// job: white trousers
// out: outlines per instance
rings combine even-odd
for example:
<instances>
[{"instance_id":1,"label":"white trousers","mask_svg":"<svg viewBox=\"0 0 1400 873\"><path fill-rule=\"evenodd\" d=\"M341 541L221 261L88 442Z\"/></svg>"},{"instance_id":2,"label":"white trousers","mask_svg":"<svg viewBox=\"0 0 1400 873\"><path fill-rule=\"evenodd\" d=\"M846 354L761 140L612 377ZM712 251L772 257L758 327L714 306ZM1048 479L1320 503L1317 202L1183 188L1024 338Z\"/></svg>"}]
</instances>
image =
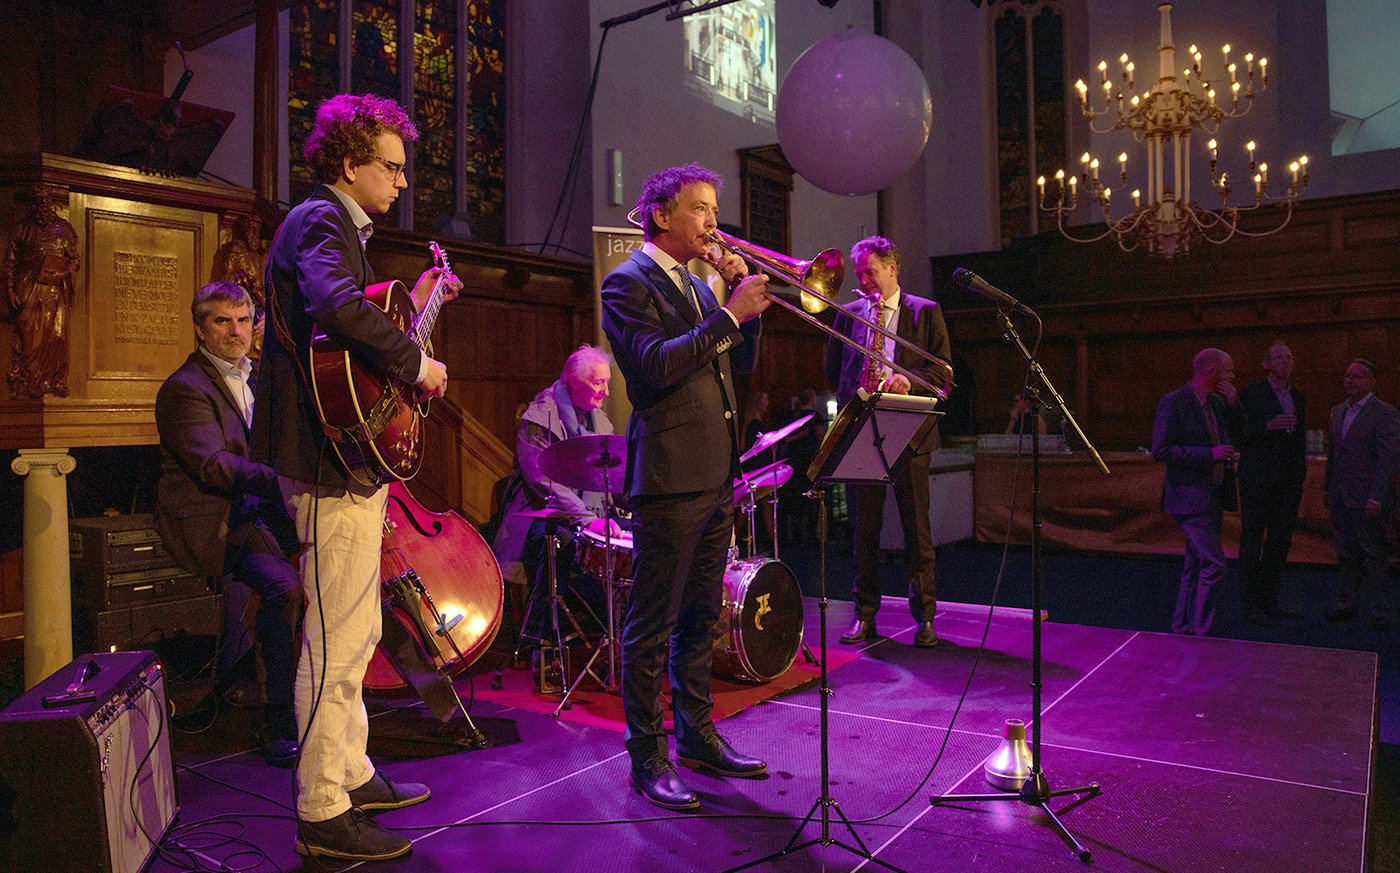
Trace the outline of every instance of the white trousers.
<instances>
[{"instance_id":1,"label":"white trousers","mask_svg":"<svg viewBox=\"0 0 1400 873\"><path fill-rule=\"evenodd\" d=\"M380 552L387 486L368 498L349 494L318 497L309 485L279 478L283 497L305 549L301 559L301 577L307 602L294 697L299 736L303 737L297 775L297 811L301 821L321 822L346 812L351 806L347 792L364 784L375 774L367 755L368 720L362 697L364 675L381 633Z\"/></svg>"}]
</instances>

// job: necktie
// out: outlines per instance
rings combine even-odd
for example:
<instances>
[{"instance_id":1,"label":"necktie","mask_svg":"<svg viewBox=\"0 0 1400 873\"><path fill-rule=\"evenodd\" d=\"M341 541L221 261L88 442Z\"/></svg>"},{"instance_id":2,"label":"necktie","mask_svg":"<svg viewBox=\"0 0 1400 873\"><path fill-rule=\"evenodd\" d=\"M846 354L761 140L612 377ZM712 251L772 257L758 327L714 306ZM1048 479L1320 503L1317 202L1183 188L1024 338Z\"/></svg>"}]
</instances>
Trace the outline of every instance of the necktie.
<instances>
[{"instance_id":1,"label":"necktie","mask_svg":"<svg viewBox=\"0 0 1400 873\"><path fill-rule=\"evenodd\" d=\"M1210 438L1213 446L1221 444L1221 438L1216 417L1209 401L1202 406L1202 411ZM1213 479L1216 485L1222 484L1224 477L1224 465L1220 462L1216 462L1213 467Z\"/></svg>"},{"instance_id":2,"label":"necktie","mask_svg":"<svg viewBox=\"0 0 1400 873\"><path fill-rule=\"evenodd\" d=\"M678 265L675 269L675 274L679 289L692 306L697 315L702 315L698 301L695 295L694 287L687 269L684 265Z\"/></svg>"}]
</instances>

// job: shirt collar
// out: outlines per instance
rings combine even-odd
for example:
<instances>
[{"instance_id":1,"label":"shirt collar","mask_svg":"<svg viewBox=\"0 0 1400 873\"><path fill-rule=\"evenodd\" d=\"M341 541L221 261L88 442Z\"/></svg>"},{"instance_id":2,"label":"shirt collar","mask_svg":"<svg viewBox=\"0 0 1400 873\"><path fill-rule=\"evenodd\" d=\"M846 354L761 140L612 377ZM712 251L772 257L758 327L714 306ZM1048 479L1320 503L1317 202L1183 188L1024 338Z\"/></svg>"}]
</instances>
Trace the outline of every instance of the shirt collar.
<instances>
[{"instance_id":1,"label":"shirt collar","mask_svg":"<svg viewBox=\"0 0 1400 873\"><path fill-rule=\"evenodd\" d=\"M210 352L201 345L198 350L204 354L207 359L211 361L222 377L227 378L237 370L240 378L246 382L251 374L251 363L249 357L243 356L237 364L228 362Z\"/></svg>"},{"instance_id":2,"label":"shirt collar","mask_svg":"<svg viewBox=\"0 0 1400 873\"><path fill-rule=\"evenodd\" d=\"M1271 376L1266 378L1273 391L1277 394L1286 393L1290 392L1291 387L1290 383L1278 384Z\"/></svg>"},{"instance_id":3,"label":"shirt collar","mask_svg":"<svg viewBox=\"0 0 1400 873\"><path fill-rule=\"evenodd\" d=\"M642 244L641 251L655 262L661 269L669 274L674 273L677 266L682 266L674 258L651 242L647 241Z\"/></svg>"},{"instance_id":4,"label":"shirt collar","mask_svg":"<svg viewBox=\"0 0 1400 873\"><path fill-rule=\"evenodd\" d=\"M372 220L362 207L347 194L333 185L323 185L336 197L349 213L353 223L357 230L362 246L366 243L372 234L374 226Z\"/></svg>"},{"instance_id":5,"label":"shirt collar","mask_svg":"<svg viewBox=\"0 0 1400 873\"><path fill-rule=\"evenodd\" d=\"M1347 403L1347 408L1358 409L1363 406L1374 396L1372 391L1367 394L1354 403L1348 400Z\"/></svg>"}]
</instances>

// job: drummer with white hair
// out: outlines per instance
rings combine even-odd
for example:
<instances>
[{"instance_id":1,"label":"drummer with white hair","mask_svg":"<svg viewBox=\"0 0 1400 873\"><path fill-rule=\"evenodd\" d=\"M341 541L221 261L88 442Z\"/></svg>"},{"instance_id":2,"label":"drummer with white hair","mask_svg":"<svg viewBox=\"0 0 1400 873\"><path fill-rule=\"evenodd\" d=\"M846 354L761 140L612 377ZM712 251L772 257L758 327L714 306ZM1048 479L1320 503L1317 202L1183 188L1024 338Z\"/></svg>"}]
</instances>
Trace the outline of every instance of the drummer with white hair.
<instances>
[{"instance_id":1,"label":"drummer with white hair","mask_svg":"<svg viewBox=\"0 0 1400 873\"><path fill-rule=\"evenodd\" d=\"M595 434L613 434L613 425L601 407L608 395L612 361L607 351L584 343L567 358L559 379L536 395L522 415L517 434L515 466L501 500L503 520L492 545L506 578L524 579L530 589L530 610L522 634L539 639L550 630L545 538L550 524L537 513L551 509L556 528L565 541L558 550L556 572L561 595L571 591L601 620L604 615L602 584L576 565L572 533L576 530L586 530L602 536L606 531L603 493L577 489L546 477L539 462L545 449L564 440ZM622 536L622 530L613 522L612 536ZM620 466L616 474L620 490L622 476Z\"/></svg>"}]
</instances>

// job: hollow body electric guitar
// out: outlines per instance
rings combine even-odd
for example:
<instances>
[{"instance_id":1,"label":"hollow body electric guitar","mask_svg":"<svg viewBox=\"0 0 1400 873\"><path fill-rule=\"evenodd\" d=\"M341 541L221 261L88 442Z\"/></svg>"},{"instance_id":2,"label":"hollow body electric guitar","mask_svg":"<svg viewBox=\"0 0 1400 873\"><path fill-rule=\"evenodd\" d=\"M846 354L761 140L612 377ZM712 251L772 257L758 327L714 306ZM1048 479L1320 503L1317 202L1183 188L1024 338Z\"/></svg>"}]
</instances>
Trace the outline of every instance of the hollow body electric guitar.
<instances>
[{"instance_id":1,"label":"hollow body electric guitar","mask_svg":"<svg viewBox=\"0 0 1400 873\"><path fill-rule=\"evenodd\" d=\"M423 420L428 412L428 401L420 398L416 387L378 370L355 358L344 345L315 327L309 355L310 379L322 426L350 475L359 481L377 485L394 480L409 480L419 472L423 449ZM432 355L430 338L451 272L445 253L435 242L429 244L437 267L442 270L421 313L417 313L409 291L398 279L371 285L365 289L365 299L382 310L389 319L421 349Z\"/></svg>"}]
</instances>

